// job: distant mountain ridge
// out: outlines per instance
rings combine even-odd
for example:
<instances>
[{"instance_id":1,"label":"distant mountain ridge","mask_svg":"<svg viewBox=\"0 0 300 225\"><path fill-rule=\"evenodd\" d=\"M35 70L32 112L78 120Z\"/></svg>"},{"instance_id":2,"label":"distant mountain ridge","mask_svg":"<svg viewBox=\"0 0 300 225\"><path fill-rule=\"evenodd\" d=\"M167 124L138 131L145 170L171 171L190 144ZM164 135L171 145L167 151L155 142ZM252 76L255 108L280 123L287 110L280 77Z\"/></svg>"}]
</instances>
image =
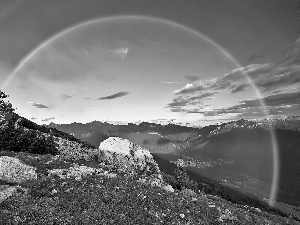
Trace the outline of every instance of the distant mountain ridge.
<instances>
[{"instance_id":1,"label":"distant mountain ridge","mask_svg":"<svg viewBox=\"0 0 300 225\"><path fill-rule=\"evenodd\" d=\"M142 122L139 124L128 123L128 125L115 125L104 122L95 121L84 124L80 123L64 124L60 124L50 123L48 126L71 134L75 137L83 140L95 146L99 146L101 142L111 136L117 136L127 138L129 133L133 133L137 134L143 133L160 135L162 138L160 142L165 144L169 142L173 143L178 149L185 149L195 147L199 144L203 143L204 139L215 135L228 132L234 129L261 129L269 131L271 129L292 130L296 131L300 130L300 116L291 116L285 119L271 119L249 120L245 120L243 119L220 124L218 125L211 125L200 128L189 127L173 124L163 125L155 123ZM147 143L147 138L143 140Z\"/></svg>"},{"instance_id":2,"label":"distant mountain ridge","mask_svg":"<svg viewBox=\"0 0 300 225\"><path fill-rule=\"evenodd\" d=\"M188 127L172 124L162 125L154 123L143 122L139 124L130 123L127 125L115 125L104 122L94 121L89 123L83 124L79 123L65 124L57 124L51 123L47 126L50 127L55 128L64 132L71 134L75 137L83 140L95 146L99 146L100 143L109 137L117 136L119 137L128 139L136 144L153 151L157 148L161 149L161 151L172 151L171 147L175 152L175 145L184 140L189 134L198 130L198 128Z\"/></svg>"}]
</instances>

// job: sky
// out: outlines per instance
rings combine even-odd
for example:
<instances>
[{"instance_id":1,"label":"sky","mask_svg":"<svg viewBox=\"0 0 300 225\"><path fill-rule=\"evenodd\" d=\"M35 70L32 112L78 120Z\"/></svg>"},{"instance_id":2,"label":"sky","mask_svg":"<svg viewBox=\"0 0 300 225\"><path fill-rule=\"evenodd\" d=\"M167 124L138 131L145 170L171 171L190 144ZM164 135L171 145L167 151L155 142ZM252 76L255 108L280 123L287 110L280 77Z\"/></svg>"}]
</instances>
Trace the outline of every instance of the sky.
<instances>
[{"instance_id":1,"label":"sky","mask_svg":"<svg viewBox=\"0 0 300 225\"><path fill-rule=\"evenodd\" d=\"M288 116L299 115L300 109L300 67L300 2L296 0L166 0L159 1L124 0L54 0L50 1L40 0L0 0L0 88L6 92L17 113L39 124L102 121L123 121L127 122L171 120L203 126L236 119L281 118Z\"/></svg>"}]
</instances>

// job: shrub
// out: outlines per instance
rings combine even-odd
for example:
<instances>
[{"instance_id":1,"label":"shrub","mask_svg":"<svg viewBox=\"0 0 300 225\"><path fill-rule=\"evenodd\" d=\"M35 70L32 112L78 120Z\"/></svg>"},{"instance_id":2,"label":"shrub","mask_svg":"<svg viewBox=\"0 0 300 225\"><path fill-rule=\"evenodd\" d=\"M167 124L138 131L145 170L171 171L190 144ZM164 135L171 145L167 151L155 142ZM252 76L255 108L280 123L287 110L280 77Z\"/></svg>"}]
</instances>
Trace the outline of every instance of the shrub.
<instances>
[{"instance_id":1,"label":"shrub","mask_svg":"<svg viewBox=\"0 0 300 225\"><path fill-rule=\"evenodd\" d=\"M7 98L9 96L0 90L0 121L4 120L2 119L6 120L8 116L12 114L13 113L15 109L13 108L11 103L7 102L6 103L3 99Z\"/></svg>"},{"instance_id":2,"label":"shrub","mask_svg":"<svg viewBox=\"0 0 300 225\"><path fill-rule=\"evenodd\" d=\"M174 172L175 176L168 174L162 173L163 176L163 180L168 184L169 184L174 188L180 190L186 189L190 189L196 191L198 191L198 187L197 183L192 180L190 180L188 174L187 170L182 167L178 166L177 166Z\"/></svg>"},{"instance_id":3,"label":"shrub","mask_svg":"<svg viewBox=\"0 0 300 225\"><path fill-rule=\"evenodd\" d=\"M44 125L39 125L25 118L21 117L19 117L20 119L19 125L29 129L35 130L44 133L52 135L56 137L60 137L64 139L66 139L70 141L74 141L81 144L81 147L93 148L94 150L95 146L92 145L75 137L70 134L60 131L55 128L48 127Z\"/></svg>"},{"instance_id":4,"label":"shrub","mask_svg":"<svg viewBox=\"0 0 300 225\"><path fill-rule=\"evenodd\" d=\"M56 147L57 146L54 140L53 136L47 136L40 132L33 130L29 130L17 125L13 120L9 120L11 121L6 121L6 123L0 127L0 137L1 135L0 144L0 149L10 151L21 152L25 152L37 154L50 154L55 155L59 153Z\"/></svg>"}]
</instances>

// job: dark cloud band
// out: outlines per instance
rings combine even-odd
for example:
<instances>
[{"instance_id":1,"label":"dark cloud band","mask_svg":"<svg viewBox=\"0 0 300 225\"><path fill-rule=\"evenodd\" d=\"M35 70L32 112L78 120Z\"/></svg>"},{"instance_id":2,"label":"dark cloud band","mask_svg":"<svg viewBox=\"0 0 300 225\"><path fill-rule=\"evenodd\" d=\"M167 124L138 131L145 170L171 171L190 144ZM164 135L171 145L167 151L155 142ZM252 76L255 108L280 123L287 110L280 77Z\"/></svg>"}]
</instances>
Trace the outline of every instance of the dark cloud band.
<instances>
[{"instance_id":1,"label":"dark cloud band","mask_svg":"<svg viewBox=\"0 0 300 225\"><path fill-rule=\"evenodd\" d=\"M95 100L109 100L125 96L126 95L130 93L126 91L124 92L119 92L112 95L107 96L98 98Z\"/></svg>"},{"instance_id":2,"label":"dark cloud band","mask_svg":"<svg viewBox=\"0 0 300 225\"><path fill-rule=\"evenodd\" d=\"M37 108L49 108L49 107L43 104L34 102L26 102L29 104Z\"/></svg>"}]
</instances>

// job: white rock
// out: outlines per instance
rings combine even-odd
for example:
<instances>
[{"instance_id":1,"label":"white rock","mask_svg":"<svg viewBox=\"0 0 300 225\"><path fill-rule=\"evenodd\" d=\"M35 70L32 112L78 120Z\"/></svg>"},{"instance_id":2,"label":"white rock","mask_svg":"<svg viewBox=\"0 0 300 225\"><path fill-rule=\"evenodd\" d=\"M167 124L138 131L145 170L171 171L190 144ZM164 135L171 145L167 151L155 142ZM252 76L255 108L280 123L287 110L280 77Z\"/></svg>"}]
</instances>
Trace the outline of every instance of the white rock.
<instances>
[{"instance_id":1,"label":"white rock","mask_svg":"<svg viewBox=\"0 0 300 225\"><path fill-rule=\"evenodd\" d=\"M102 175L106 177L107 178L113 178L117 177L117 174L113 173L110 173L106 171L103 173L98 174L101 175Z\"/></svg>"},{"instance_id":2,"label":"white rock","mask_svg":"<svg viewBox=\"0 0 300 225\"><path fill-rule=\"evenodd\" d=\"M0 159L0 179L4 180L8 182L19 183L29 180L33 179L37 179L37 177L36 168L34 167L29 166L21 162L19 159L7 156L1 156Z\"/></svg>"},{"instance_id":3,"label":"white rock","mask_svg":"<svg viewBox=\"0 0 300 225\"><path fill-rule=\"evenodd\" d=\"M100 143L99 150L99 158L107 161L111 164L115 165L117 168L126 173L140 174L155 175L158 179L162 180L161 174L159 168L157 164L148 150L142 148L134 144L128 140L117 137L111 137Z\"/></svg>"},{"instance_id":4,"label":"white rock","mask_svg":"<svg viewBox=\"0 0 300 225\"><path fill-rule=\"evenodd\" d=\"M55 189L54 188L51 192L51 194L55 194L59 192Z\"/></svg>"},{"instance_id":5,"label":"white rock","mask_svg":"<svg viewBox=\"0 0 300 225\"><path fill-rule=\"evenodd\" d=\"M17 188L15 187L6 187L6 189L3 185L3 188L0 188L0 203L4 201L6 199L10 197L16 193L17 192Z\"/></svg>"},{"instance_id":6,"label":"white rock","mask_svg":"<svg viewBox=\"0 0 300 225\"><path fill-rule=\"evenodd\" d=\"M172 186L170 185L163 185L162 188L163 189L169 192L174 192L174 190Z\"/></svg>"}]
</instances>

